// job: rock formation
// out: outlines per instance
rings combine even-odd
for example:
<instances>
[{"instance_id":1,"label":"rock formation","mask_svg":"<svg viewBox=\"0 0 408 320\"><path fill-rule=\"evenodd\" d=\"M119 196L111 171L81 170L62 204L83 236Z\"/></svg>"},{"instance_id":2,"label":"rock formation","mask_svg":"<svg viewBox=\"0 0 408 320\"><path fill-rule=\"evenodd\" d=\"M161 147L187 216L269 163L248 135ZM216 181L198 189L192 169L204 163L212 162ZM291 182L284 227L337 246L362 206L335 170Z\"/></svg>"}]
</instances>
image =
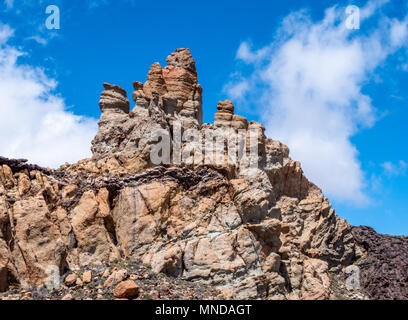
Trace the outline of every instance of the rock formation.
<instances>
[{"instance_id":1,"label":"rock formation","mask_svg":"<svg viewBox=\"0 0 408 320\"><path fill-rule=\"evenodd\" d=\"M86 266L107 265L119 260L135 259L151 266L153 272L212 285L218 288L224 298L247 299L321 299L340 298L334 284L341 280L344 269L368 254L353 234L353 229L346 221L339 218L322 191L304 176L300 164L289 157L289 149L281 143L266 137L262 125L235 114L233 102L227 100L219 103L213 124L202 124L202 87L198 84L195 63L188 49L178 49L167 58L167 66L163 68L157 62L151 66L146 83L135 82L132 97L136 105L131 110L125 89L105 83L99 104L101 113L98 132L92 143L93 157L71 165L67 164L55 171L25 164L22 160L0 159L0 291L15 283L25 287L46 285L51 275L62 278L68 273ZM256 132L255 167L249 162L215 162L214 151L221 149L223 160L231 158L224 141L211 150L205 137L216 133L222 137L231 139L242 159L250 156L251 131ZM172 158L170 163L154 164L150 156L157 142L156 132L166 133ZM197 130L200 139L193 142L184 139L178 142L177 129L183 138L190 130ZM196 162L180 161L176 151L189 157L201 150ZM363 291L350 292L346 290L342 297L366 297ZM208 150L209 157L199 157Z\"/></svg>"},{"instance_id":2,"label":"rock formation","mask_svg":"<svg viewBox=\"0 0 408 320\"><path fill-rule=\"evenodd\" d=\"M371 298L376 299L393 299L404 300L408 299L408 289L407 285L408 279L408 272L407 268L408 260L408 237L383 235L377 234L371 227L354 227L353 232L354 238L358 245L364 252L361 259L356 263L361 273L361 285Z\"/></svg>"}]
</instances>

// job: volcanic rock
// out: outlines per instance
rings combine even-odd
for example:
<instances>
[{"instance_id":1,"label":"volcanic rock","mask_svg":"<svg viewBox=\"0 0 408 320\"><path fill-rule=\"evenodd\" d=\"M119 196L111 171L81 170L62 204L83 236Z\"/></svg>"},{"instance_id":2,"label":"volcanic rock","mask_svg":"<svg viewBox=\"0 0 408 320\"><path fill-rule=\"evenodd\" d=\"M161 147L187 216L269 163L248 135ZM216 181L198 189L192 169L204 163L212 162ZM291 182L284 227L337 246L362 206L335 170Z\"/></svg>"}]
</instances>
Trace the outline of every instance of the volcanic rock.
<instances>
[{"instance_id":1,"label":"volcanic rock","mask_svg":"<svg viewBox=\"0 0 408 320\"><path fill-rule=\"evenodd\" d=\"M382 298L407 298L404 254L398 252L405 249L406 239L380 236L371 230L353 228L344 220L339 218L320 189L306 178L299 163L290 158L288 146L265 136L265 127L236 114L232 101L220 101L214 124L202 124L202 88L198 83L195 63L189 49L178 49L167 58L167 65L163 69L157 62L151 66L146 83L134 82L133 100L135 104L131 111L126 91L118 86L105 83L99 104L102 113L97 134L92 142L92 158L51 170L28 164L25 160L0 159L0 291L6 290L12 285L29 288L46 286L52 280L80 270L98 266L97 275L106 277L104 287L115 287L115 297L135 297L139 290L133 280L126 281L128 270L117 267L124 261L141 261L150 271L131 278L147 280L159 274L209 286L218 290L220 297L235 299L317 299L367 297ZM356 293L344 290L346 267L358 266L364 276L361 290ZM169 162L156 163L151 159L159 141L169 146ZM92 273L83 274L83 288L92 282ZM221 138L221 143L210 144L205 137ZM180 138L189 134L195 137L192 141ZM70 274L65 279L73 286L77 279L69 281Z\"/></svg>"},{"instance_id":2,"label":"volcanic rock","mask_svg":"<svg viewBox=\"0 0 408 320\"><path fill-rule=\"evenodd\" d=\"M136 297L139 293L139 288L134 281L130 280L128 280L122 282L118 284L114 290L114 296L118 298L132 298Z\"/></svg>"}]
</instances>

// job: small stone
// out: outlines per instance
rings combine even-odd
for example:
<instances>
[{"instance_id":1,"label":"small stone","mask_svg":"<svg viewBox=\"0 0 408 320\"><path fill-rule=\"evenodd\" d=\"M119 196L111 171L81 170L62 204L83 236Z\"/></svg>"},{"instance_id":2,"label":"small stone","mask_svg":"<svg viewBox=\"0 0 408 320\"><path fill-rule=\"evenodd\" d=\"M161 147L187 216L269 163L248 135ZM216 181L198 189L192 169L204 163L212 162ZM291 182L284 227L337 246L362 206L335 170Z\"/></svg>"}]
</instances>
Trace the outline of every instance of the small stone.
<instances>
[{"instance_id":1,"label":"small stone","mask_svg":"<svg viewBox=\"0 0 408 320\"><path fill-rule=\"evenodd\" d=\"M111 274L105 282L104 285L104 287L111 287L116 285L127 278L128 274L127 270L123 269L117 271L115 271Z\"/></svg>"},{"instance_id":2,"label":"small stone","mask_svg":"<svg viewBox=\"0 0 408 320\"><path fill-rule=\"evenodd\" d=\"M139 288L137 284L133 281L131 280L126 280L128 281L123 281L116 286L118 287L115 288L113 293L116 298L132 298L136 297L139 293Z\"/></svg>"},{"instance_id":3,"label":"small stone","mask_svg":"<svg viewBox=\"0 0 408 320\"><path fill-rule=\"evenodd\" d=\"M90 283L92 280L92 271L90 270L86 271L85 271L82 277L83 282L86 283Z\"/></svg>"},{"instance_id":4,"label":"small stone","mask_svg":"<svg viewBox=\"0 0 408 320\"><path fill-rule=\"evenodd\" d=\"M158 291L154 290L151 292L152 299L156 300L160 299L160 293Z\"/></svg>"},{"instance_id":5,"label":"small stone","mask_svg":"<svg viewBox=\"0 0 408 320\"><path fill-rule=\"evenodd\" d=\"M69 186L65 186L62 190L62 198L65 200L71 200L75 198L76 193L78 189L78 186L74 185L67 185Z\"/></svg>"},{"instance_id":6,"label":"small stone","mask_svg":"<svg viewBox=\"0 0 408 320\"><path fill-rule=\"evenodd\" d=\"M61 300L73 300L73 298L71 294L68 294L64 296Z\"/></svg>"},{"instance_id":7,"label":"small stone","mask_svg":"<svg viewBox=\"0 0 408 320\"><path fill-rule=\"evenodd\" d=\"M165 284L160 288L160 292L163 294L169 294L171 292L169 287Z\"/></svg>"},{"instance_id":8,"label":"small stone","mask_svg":"<svg viewBox=\"0 0 408 320\"><path fill-rule=\"evenodd\" d=\"M109 269L105 269L105 271L101 273L101 276L107 278L105 277L109 277L110 273L110 270Z\"/></svg>"},{"instance_id":9,"label":"small stone","mask_svg":"<svg viewBox=\"0 0 408 320\"><path fill-rule=\"evenodd\" d=\"M78 278L76 274L69 274L65 279L65 284L68 286L74 286L72 285L76 284L77 278Z\"/></svg>"},{"instance_id":10,"label":"small stone","mask_svg":"<svg viewBox=\"0 0 408 320\"><path fill-rule=\"evenodd\" d=\"M82 280L78 277L76 281L76 286L81 287L83 286L83 284Z\"/></svg>"}]
</instances>

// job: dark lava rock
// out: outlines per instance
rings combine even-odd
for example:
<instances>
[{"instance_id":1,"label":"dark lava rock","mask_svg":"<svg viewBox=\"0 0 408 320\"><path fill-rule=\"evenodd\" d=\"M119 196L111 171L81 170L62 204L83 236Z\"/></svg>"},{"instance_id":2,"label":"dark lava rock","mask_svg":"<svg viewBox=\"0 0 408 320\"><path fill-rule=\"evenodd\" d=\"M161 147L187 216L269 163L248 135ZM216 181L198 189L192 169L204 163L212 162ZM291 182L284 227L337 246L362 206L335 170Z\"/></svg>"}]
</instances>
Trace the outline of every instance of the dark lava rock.
<instances>
[{"instance_id":1,"label":"dark lava rock","mask_svg":"<svg viewBox=\"0 0 408 320\"><path fill-rule=\"evenodd\" d=\"M408 237L384 235L376 233L375 230L369 227L353 227L353 235L358 244L366 250L366 257L358 263L361 274L361 285L371 299L402 300L408 299Z\"/></svg>"}]
</instances>

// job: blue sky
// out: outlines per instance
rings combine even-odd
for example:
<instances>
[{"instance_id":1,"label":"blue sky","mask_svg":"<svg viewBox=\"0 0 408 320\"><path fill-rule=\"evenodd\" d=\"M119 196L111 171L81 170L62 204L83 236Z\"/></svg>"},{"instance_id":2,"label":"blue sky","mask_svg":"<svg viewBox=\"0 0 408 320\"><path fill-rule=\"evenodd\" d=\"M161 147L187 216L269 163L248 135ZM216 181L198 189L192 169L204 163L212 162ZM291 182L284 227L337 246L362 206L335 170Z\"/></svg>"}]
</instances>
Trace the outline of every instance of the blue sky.
<instances>
[{"instance_id":1,"label":"blue sky","mask_svg":"<svg viewBox=\"0 0 408 320\"><path fill-rule=\"evenodd\" d=\"M101 0L77 1L55 0L5 0L0 6L0 156L24 157L43 165L56 166L66 161L72 162L91 155L88 148L97 128L96 122L100 115L98 101L104 80L126 88L130 99L133 80L145 81L149 66L157 61L164 65L166 56L179 47L190 47L196 62L200 84L204 90L204 121L212 122L218 100L229 98L234 101L238 113L265 124L269 136L284 142L290 147L292 158L301 161L306 175L323 189L340 216L355 225L370 225L381 233L408 235L408 160L406 120L408 116L408 3L402 0L335 1L325 0L253 1L153 2L125 0ZM345 8L351 4L360 7L361 23L359 30L346 30L344 24L347 18ZM44 26L48 15L44 12L48 5L57 5L60 10L60 30L49 30Z\"/></svg>"}]
</instances>

